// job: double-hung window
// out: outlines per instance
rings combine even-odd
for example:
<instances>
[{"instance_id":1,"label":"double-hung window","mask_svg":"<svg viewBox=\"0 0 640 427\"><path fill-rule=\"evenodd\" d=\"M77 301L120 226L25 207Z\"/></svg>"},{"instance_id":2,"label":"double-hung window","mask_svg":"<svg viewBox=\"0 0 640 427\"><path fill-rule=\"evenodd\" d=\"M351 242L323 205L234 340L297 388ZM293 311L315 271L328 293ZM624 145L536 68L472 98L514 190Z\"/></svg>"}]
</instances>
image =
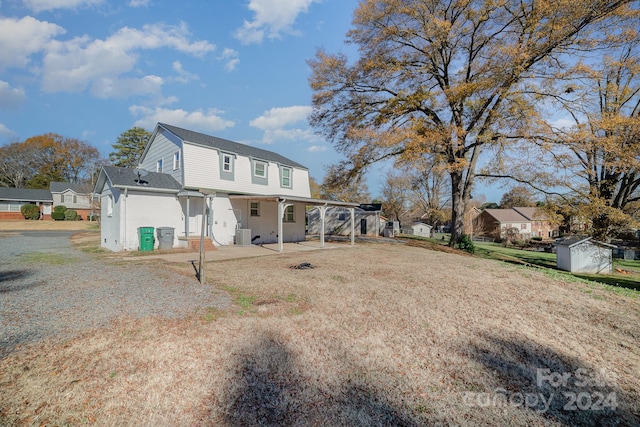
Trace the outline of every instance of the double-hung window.
<instances>
[{"instance_id":1,"label":"double-hung window","mask_svg":"<svg viewBox=\"0 0 640 427\"><path fill-rule=\"evenodd\" d=\"M250 216L253 217L259 217L260 215L260 203L258 202L250 202Z\"/></svg>"},{"instance_id":2,"label":"double-hung window","mask_svg":"<svg viewBox=\"0 0 640 427\"><path fill-rule=\"evenodd\" d=\"M173 170L177 170L180 169L180 151L176 151L174 154L173 159Z\"/></svg>"},{"instance_id":3,"label":"double-hung window","mask_svg":"<svg viewBox=\"0 0 640 427\"><path fill-rule=\"evenodd\" d=\"M281 170L281 186L287 188L291 188L292 174L292 169L287 167L282 167Z\"/></svg>"},{"instance_id":4,"label":"double-hung window","mask_svg":"<svg viewBox=\"0 0 640 427\"><path fill-rule=\"evenodd\" d=\"M294 211L294 206L292 205L288 206L287 205L286 211L285 209L283 221L286 222L295 222Z\"/></svg>"},{"instance_id":5,"label":"double-hung window","mask_svg":"<svg viewBox=\"0 0 640 427\"><path fill-rule=\"evenodd\" d=\"M229 154L223 154L223 171L226 172L232 172L233 170L232 156Z\"/></svg>"},{"instance_id":6,"label":"double-hung window","mask_svg":"<svg viewBox=\"0 0 640 427\"><path fill-rule=\"evenodd\" d=\"M261 178L265 178L266 176L266 166L268 165L264 162L260 161L254 161L253 164L254 164L254 168L253 172L254 176Z\"/></svg>"}]
</instances>

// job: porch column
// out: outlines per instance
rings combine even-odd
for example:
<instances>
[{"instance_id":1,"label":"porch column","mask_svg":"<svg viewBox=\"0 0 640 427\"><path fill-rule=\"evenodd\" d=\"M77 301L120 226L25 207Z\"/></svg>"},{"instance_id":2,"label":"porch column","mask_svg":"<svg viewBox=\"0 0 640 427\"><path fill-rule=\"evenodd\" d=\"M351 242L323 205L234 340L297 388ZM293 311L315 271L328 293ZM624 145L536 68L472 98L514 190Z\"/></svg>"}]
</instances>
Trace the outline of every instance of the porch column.
<instances>
[{"instance_id":1,"label":"porch column","mask_svg":"<svg viewBox=\"0 0 640 427\"><path fill-rule=\"evenodd\" d=\"M320 206L318 207L320 214L321 225L320 234L320 242L321 248L324 248L325 238L325 214L327 206L325 204L324 206Z\"/></svg>"},{"instance_id":2,"label":"porch column","mask_svg":"<svg viewBox=\"0 0 640 427\"><path fill-rule=\"evenodd\" d=\"M278 203L278 251L281 252L283 251L283 218L285 206L285 200L279 200Z\"/></svg>"},{"instance_id":3,"label":"porch column","mask_svg":"<svg viewBox=\"0 0 640 427\"><path fill-rule=\"evenodd\" d=\"M351 221L351 245L354 246L355 240L355 214L354 209L353 207L349 208L349 209Z\"/></svg>"},{"instance_id":4,"label":"porch column","mask_svg":"<svg viewBox=\"0 0 640 427\"><path fill-rule=\"evenodd\" d=\"M187 239L187 244L188 246L189 228L190 208L190 201L189 196L187 193L186 200L186 208L185 227L185 236Z\"/></svg>"}]
</instances>

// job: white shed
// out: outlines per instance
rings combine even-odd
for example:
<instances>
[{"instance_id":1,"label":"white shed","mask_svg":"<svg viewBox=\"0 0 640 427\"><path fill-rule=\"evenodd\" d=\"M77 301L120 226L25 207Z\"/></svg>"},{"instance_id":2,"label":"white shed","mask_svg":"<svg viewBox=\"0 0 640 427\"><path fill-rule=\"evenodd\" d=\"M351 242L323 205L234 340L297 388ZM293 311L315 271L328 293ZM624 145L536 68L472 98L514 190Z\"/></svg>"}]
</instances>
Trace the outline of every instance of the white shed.
<instances>
[{"instance_id":1,"label":"white shed","mask_svg":"<svg viewBox=\"0 0 640 427\"><path fill-rule=\"evenodd\" d=\"M421 222L420 222L412 224L410 230L412 235L424 237L431 237L432 226Z\"/></svg>"},{"instance_id":2,"label":"white shed","mask_svg":"<svg viewBox=\"0 0 640 427\"><path fill-rule=\"evenodd\" d=\"M557 266L559 269L571 272L605 274L612 272L612 250L615 246L603 242L595 241L592 237L576 235L560 239L556 242Z\"/></svg>"}]
</instances>

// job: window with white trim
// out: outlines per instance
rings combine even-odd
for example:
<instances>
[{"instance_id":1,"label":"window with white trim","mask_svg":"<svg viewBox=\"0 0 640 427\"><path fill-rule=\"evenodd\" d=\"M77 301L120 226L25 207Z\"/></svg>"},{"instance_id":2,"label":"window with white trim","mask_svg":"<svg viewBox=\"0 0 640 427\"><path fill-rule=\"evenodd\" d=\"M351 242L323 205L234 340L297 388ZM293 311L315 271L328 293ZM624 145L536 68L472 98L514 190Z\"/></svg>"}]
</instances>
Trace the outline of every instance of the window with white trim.
<instances>
[{"instance_id":1,"label":"window with white trim","mask_svg":"<svg viewBox=\"0 0 640 427\"><path fill-rule=\"evenodd\" d=\"M156 172L162 173L163 171L163 161L164 160L160 159L157 161L156 168Z\"/></svg>"},{"instance_id":2,"label":"window with white trim","mask_svg":"<svg viewBox=\"0 0 640 427\"><path fill-rule=\"evenodd\" d=\"M250 202L250 216L253 217L259 217L260 215L260 203L258 202Z\"/></svg>"},{"instance_id":3,"label":"window with white trim","mask_svg":"<svg viewBox=\"0 0 640 427\"><path fill-rule=\"evenodd\" d=\"M180 151L176 151L174 154L173 159L173 170L177 170L180 169Z\"/></svg>"},{"instance_id":4,"label":"window with white trim","mask_svg":"<svg viewBox=\"0 0 640 427\"><path fill-rule=\"evenodd\" d=\"M295 206L291 205L286 207L284 214L283 222L295 222L294 209L294 207Z\"/></svg>"},{"instance_id":5,"label":"window with white trim","mask_svg":"<svg viewBox=\"0 0 640 427\"><path fill-rule=\"evenodd\" d=\"M282 167L281 170L281 185L282 187L291 188L291 179L292 169L287 167Z\"/></svg>"},{"instance_id":6,"label":"window with white trim","mask_svg":"<svg viewBox=\"0 0 640 427\"><path fill-rule=\"evenodd\" d=\"M267 163L260 161L255 161L253 162L254 166L254 168L253 172L254 176L262 178L266 177L266 171Z\"/></svg>"},{"instance_id":7,"label":"window with white trim","mask_svg":"<svg viewBox=\"0 0 640 427\"><path fill-rule=\"evenodd\" d=\"M223 154L223 171L228 172L232 172L232 159L231 155L227 154Z\"/></svg>"},{"instance_id":8,"label":"window with white trim","mask_svg":"<svg viewBox=\"0 0 640 427\"><path fill-rule=\"evenodd\" d=\"M110 194L107 198L107 216L110 217L113 215L113 198Z\"/></svg>"}]
</instances>

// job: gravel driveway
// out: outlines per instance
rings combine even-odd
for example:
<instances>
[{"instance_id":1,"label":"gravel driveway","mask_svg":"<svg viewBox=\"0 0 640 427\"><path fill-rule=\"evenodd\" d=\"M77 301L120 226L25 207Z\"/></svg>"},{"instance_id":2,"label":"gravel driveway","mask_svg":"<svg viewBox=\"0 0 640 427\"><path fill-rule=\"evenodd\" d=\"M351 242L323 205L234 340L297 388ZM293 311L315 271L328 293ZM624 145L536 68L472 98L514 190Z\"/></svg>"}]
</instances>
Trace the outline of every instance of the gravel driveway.
<instances>
[{"instance_id":1,"label":"gravel driveway","mask_svg":"<svg viewBox=\"0 0 640 427\"><path fill-rule=\"evenodd\" d=\"M226 306L229 301L225 295L210 287L199 285L195 278L181 275L169 269L146 265L124 264L97 258L73 248L70 239L72 232L39 231L35 232L0 232L0 357L10 353L16 346L53 336L68 337L90 328L109 326L110 322L120 317L144 317L148 316L179 317L187 316L199 308Z\"/></svg>"}]
</instances>

